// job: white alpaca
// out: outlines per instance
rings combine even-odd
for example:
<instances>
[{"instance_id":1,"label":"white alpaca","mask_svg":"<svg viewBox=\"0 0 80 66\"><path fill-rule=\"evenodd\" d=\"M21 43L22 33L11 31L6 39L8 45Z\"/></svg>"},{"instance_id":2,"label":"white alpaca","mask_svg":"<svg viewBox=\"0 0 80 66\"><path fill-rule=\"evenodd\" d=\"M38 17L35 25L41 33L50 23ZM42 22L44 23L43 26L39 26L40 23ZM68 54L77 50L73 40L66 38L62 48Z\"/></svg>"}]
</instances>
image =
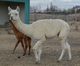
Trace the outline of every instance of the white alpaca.
<instances>
[{"instance_id":1,"label":"white alpaca","mask_svg":"<svg viewBox=\"0 0 80 66\"><path fill-rule=\"evenodd\" d=\"M71 60L71 53L70 46L67 41L67 37L70 31L70 27L69 26L65 21L58 19L47 19L39 20L31 24L24 24L21 20L19 16L19 12L20 10L18 6L16 10L14 10L9 7L8 7L10 18L15 26L17 27L17 29L26 35L33 38L38 40L36 44L35 44L33 48L36 60L36 62L40 62L40 58L42 53L42 44L45 40L46 42L46 39L51 37L58 36L61 40L62 51L60 56L58 60L59 62L61 60L64 54L66 49L67 49L69 57L69 60Z\"/></svg>"}]
</instances>

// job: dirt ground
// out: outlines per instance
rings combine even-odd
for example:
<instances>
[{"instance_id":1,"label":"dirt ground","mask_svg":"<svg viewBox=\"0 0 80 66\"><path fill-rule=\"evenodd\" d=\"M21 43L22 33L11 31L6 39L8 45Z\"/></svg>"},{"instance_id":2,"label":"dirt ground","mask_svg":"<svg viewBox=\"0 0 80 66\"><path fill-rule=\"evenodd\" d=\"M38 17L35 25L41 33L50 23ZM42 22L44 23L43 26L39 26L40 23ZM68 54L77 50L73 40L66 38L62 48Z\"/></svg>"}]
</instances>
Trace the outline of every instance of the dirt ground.
<instances>
[{"instance_id":1,"label":"dirt ground","mask_svg":"<svg viewBox=\"0 0 80 66\"><path fill-rule=\"evenodd\" d=\"M66 52L64 56L64 57L61 62L57 62L57 60L61 52L61 47L60 42L57 38L49 39L48 38L48 42L47 40L43 45L43 52L41 58L41 63L39 64L35 64L35 60L34 56L33 51L31 51L31 55L30 56L26 54L27 55L23 57L22 54L23 54L23 50L21 46L22 45L19 45L15 53L16 54L12 54L12 51L15 45L16 41L16 39L14 35L11 35L7 33L4 29L0 29L0 66L80 66L80 31L76 31L74 30L70 32L69 38L68 40L71 46L72 56L72 60L70 61L68 61L68 56ZM33 41L35 40L32 40L32 44L33 46L35 42ZM19 59L16 57L21 56L21 58Z\"/></svg>"}]
</instances>

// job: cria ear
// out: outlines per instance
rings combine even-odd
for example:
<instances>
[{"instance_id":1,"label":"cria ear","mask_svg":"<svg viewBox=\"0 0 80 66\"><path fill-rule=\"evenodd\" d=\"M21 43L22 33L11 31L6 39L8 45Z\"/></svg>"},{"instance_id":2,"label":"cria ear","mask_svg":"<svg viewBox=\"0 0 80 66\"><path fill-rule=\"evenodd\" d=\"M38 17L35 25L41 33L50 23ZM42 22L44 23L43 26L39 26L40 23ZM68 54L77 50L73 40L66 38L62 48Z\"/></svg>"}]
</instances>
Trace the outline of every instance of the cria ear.
<instances>
[{"instance_id":1,"label":"cria ear","mask_svg":"<svg viewBox=\"0 0 80 66\"><path fill-rule=\"evenodd\" d=\"M20 9L18 5L16 9L19 13L20 11Z\"/></svg>"},{"instance_id":2,"label":"cria ear","mask_svg":"<svg viewBox=\"0 0 80 66\"><path fill-rule=\"evenodd\" d=\"M9 7L11 6L8 6L8 11L9 11L13 10Z\"/></svg>"}]
</instances>

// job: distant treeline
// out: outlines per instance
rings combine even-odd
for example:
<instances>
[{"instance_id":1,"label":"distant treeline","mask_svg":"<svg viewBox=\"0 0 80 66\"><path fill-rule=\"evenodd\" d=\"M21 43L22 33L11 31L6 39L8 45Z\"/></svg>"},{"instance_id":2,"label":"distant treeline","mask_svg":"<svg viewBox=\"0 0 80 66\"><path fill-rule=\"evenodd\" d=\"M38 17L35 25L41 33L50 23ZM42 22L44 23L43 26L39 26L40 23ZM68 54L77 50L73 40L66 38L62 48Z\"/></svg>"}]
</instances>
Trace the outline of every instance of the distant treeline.
<instances>
[{"instance_id":1,"label":"distant treeline","mask_svg":"<svg viewBox=\"0 0 80 66\"><path fill-rule=\"evenodd\" d=\"M48 5L46 9L42 11L40 9L42 8L38 7L31 7L31 11L32 9L31 13L40 13L53 14L66 14L64 15L69 14L80 13L80 6L76 6L78 5L72 7L72 8L62 10L56 6L54 6L51 2L49 7Z\"/></svg>"}]
</instances>

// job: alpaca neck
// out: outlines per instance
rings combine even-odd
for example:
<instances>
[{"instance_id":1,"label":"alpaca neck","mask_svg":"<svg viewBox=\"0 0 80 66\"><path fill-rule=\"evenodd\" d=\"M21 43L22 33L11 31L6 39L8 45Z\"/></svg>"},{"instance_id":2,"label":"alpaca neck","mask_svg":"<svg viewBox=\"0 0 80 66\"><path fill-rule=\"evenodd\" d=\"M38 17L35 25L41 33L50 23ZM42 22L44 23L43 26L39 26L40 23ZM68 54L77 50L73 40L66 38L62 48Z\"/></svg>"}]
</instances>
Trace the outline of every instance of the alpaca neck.
<instances>
[{"instance_id":1,"label":"alpaca neck","mask_svg":"<svg viewBox=\"0 0 80 66\"><path fill-rule=\"evenodd\" d=\"M16 21L13 21L13 23L20 32L21 29L23 24L20 19L19 17Z\"/></svg>"},{"instance_id":2,"label":"alpaca neck","mask_svg":"<svg viewBox=\"0 0 80 66\"><path fill-rule=\"evenodd\" d=\"M28 36L29 36L30 33L32 33L31 30L31 26L28 24L24 24L19 17L16 21L15 23L14 21L14 24L18 30Z\"/></svg>"}]
</instances>

